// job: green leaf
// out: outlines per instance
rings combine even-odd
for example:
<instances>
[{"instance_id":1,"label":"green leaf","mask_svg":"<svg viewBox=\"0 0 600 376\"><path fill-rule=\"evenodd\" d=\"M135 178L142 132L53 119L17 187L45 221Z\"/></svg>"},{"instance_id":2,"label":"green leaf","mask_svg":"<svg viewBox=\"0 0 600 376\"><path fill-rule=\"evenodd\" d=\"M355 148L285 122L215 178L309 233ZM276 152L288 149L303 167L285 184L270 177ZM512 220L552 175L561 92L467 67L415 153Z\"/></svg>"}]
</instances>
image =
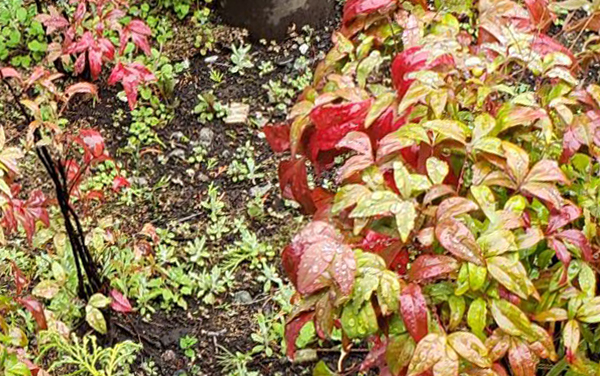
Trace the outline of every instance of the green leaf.
<instances>
[{"instance_id":1,"label":"green leaf","mask_svg":"<svg viewBox=\"0 0 600 376\"><path fill-rule=\"evenodd\" d=\"M428 175L430 179L433 184L442 184L449 172L449 167L447 163L438 159L434 157L430 157L426 162L426 167Z\"/></svg>"},{"instance_id":2,"label":"green leaf","mask_svg":"<svg viewBox=\"0 0 600 376\"><path fill-rule=\"evenodd\" d=\"M406 168L401 162L394 162L393 166L394 168L394 179L396 186L399 191L401 196L405 199L407 199L411 196L412 190L412 184L409 171Z\"/></svg>"},{"instance_id":3,"label":"green leaf","mask_svg":"<svg viewBox=\"0 0 600 376\"><path fill-rule=\"evenodd\" d=\"M386 270L381 273L379 285L377 291L377 297L382 313L386 316L394 312L397 312L399 303L398 297L400 296L400 283L397 274L389 270Z\"/></svg>"},{"instance_id":4,"label":"green leaf","mask_svg":"<svg viewBox=\"0 0 600 376\"><path fill-rule=\"evenodd\" d=\"M394 101L398 95L394 92L388 92L383 94L379 95L373 103L367 115L365 122L365 127L368 128L385 112Z\"/></svg>"},{"instance_id":5,"label":"green leaf","mask_svg":"<svg viewBox=\"0 0 600 376\"><path fill-rule=\"evenodd\" d=\"M570 350L573 354L577 354L577 349L579 345L581 337L581 332L579 327L579 323L575 320L569 320L566 324L563 329L563 342L566 348Z\"/></svg>"},{"instance_id":6,"label":"green leaf","mask_svg":"<svg viewBox=\"0 0 600 376\"><path fill-rule=\"evenodd\" d=\"M357 204L360 200L368 196L372 193L369 189L362 185L358 184L349 184L345 185L339 189L335 197L333 206L331 210L333 214L338 214L344 210L352 206Z\"/></svg>"},{"instance_id":7,"label":"green leaf","mask_svg":"<svg viewBox=\"0 0 600 376\"><path fill-rule=\"evenodd\" d=\"M90 299L88 303L88 305L92 307L101 309L107 307L112 301L110 298L106 297L103 294L99 293L95 293Z\"/></svg>"},{"instance_id":8,"label":"green leaf","mask_svg":"<svg viewBox=\"0 0 600 376\"><path fill-rule=\"evenodd\" d=\"M360 62L357 69L357 80L360 87L363 88L365 87L367 80L372 71L379 67L383 61L381 54L379 51L376 50L371 52L369 56Z\"/></svg>"},{"instance_id":9,"label":"green leaf","mask_svg":"<svg viewBox=\"0 0 600 376\"><path fill-rule=\"evenodd\" d=\"M403 242L407 241L410 234L415 226L415 221L417 217L417 213L413 203L408 201L403 201L393 205L391 209L392 213L395 215L397 227Z\"/></svg>"},{"instance_id":10,"label":"green leaf","mask_svg":"<svg viewBox=\"0 0 600 376\"><path fill-rule=\"evenodd\" d=\"M430 369L444 357L446 353L446 341L444 337L435 333L431 333L426 336L418 343L408 368L408 376L416 376Z\"/></svg>"},{"instance_id":11,"label":"green leaf","mask_svg":"<svg viewBox=\"0 0 600 376\"><path fill-rule=\"evenodd\" d=\"M397 376L401 371L401 370L408 366L415 350L416 345L409 333L396 336L390 336L386 351L386 362L392 374Z\"/></svg>"},{"instance_id":12,"label":"green leaf","mask_svg":"<svg viewBox=\"0 0 600 376\"><path fill-rule=\"evenodd\" d=\"M537 296L537 292L533 284L529 278L527 272L519 260L513 257L512 259L506 257L501 256L489 258L487 261L488 270L491 275L495 279L510 291L522 298L526 299L531 295Z\"/></svg>"},{"instance_id":13,"label":"green leaf","mask_svg":"<svg viewBox=\"0 0 600 376\"><path fill-rule=\"evenodd\" d=\"M350 215L351 218L366 218L381 215L385 215L391 213L392 207L401 202L398 196L394 193L390 191L375 191L359 200L356 207L353 210Z\"/></svg>"},{"instance_id":14,"label":"green leaf","mask_svg":"<svg viewBox=\"0 0 600 376\"><path fill-rule=\"evenodd\" d=\"M461 323L466 310L466 305L464 297L460 296L453 295L449 298L448 302L450 310L449 330L453 330L457 328Z\"/></svg>"},{"instance_id":15,"label":"green leaf","mask_svg":"<svg viewBox=\"0 0 600 376\"><path fill-rule=\"evenodd\" d=\"M467 332L457 332L450 334L447 338L448 342L453 349L463 358L481 368L487 368L491 367L492 363L488 355L488 350L478 337L471 333Z\"/></svg>"},{"instance_id":16,"label":"green leaf","mask_svg":"<svg viewBox=\"0 0 600 376\"><path fill-rule=\"evenodd\" d=\"M595 323L600 323L600 297L595 297L591 299L586 299L584 304L578 309L576 316L579 321L592 324Z\"/></svg>"},{"instance_id":17,"label":"green leaf","mask_svg":"<svg viewBox=\"0 0 600 376\"><path fill-rule=\"evenodd\" d=\"M502 299L492 299L491 313L499 327L505 332L513 336L521 336L527 338L528 340L535 341L538 336L526 314L521 311L518 307L507 301Z\"/></svg>"},{"instance_id":18,"label":"green leaf","mask_svg":"<svg viewBox=\"0 0 600 376\"><path fill-rule=\"evenodd\" d=\"M581 262L581 268L578 279L581 289L588 297L592 298L596 296L596 278L595 273L591 267L587 263Z\"/></svg>"},{"instance_id":19,"label":"green leaf","mask_svg":"<svg viewBox=\"0 0 600 376\"><path fill-rule=\"evenodd\" d=\"M486 301L482 298L478 298L472 302L469 308L467 315L467 323L469 327L475 335L477 335L480 339L484 339L485 337L484 331L487 323L487 305Z\"/></svg>"},{"instance_id":20,"label":"green leaf","mask_svg":"<svg viewBox=\"0 0 600 376\"><path fill-rule=\"evenodd\" d=\"M463 123L458 121L450 120L432 120L424 123L423 126L424 128L429 129L437 133L445 138L451 139L459 142L466 145L466 141L469 134L469 128Z\"/></svg>"},{"instance_id":21,"label":"green leaf","mask_svg":"<svg viewBox=\"0 0 600 376\"><path fill-rule=\"evenodd\" d=\"M313 371L313 376L335 376L338 375L334 372L330 370L330 369L325 362L321 360L315 367Z\"/></svg>"},{"instance_id":22,"label":"green leaf","mask_svg":"<svg viewBox=\"0 0 600 376\"><path fill-rule=\"evenodd\" d=\"M490 188L482 185L482 186L471 186L471 192L477 203L488 218L492 218L495 217L496 209L496 201L494 196Z\"/></svg>"},{"instance_id":23,"label":"green leaf","mask_svg":"<svg viewBox=\"0 0 600 376\"><path fill-rule=\"evenodd\" d=\"M102 313L99 309L89 305L86 308L86 320L91 327L95 330L101 334L106 334L107 330L107 325L104 317Z\"/></svg>"},{"instance_id":24,"label":"green leaf","mask_svg":"<svg viewBox=\"0 0 600 376\"><path fill-rule=\"evenodd\" d=\"M472 263L468 263L469 277L469 284L472 291L478 291L482 289L487 281L487 271L486 267L476 265Z\"/></svg>"},{"instance_id":25,"label":"green leaf","mask_svg":"<svg viewBox=\"0 0 600 376\"><path fill-rule=\"evenodd\" d=\"M51 299L55 297L58 293L60 289L59 285L56 282L49 280L42 281L33 289L32 294L35 296L40 297L46 299Z\"/></svg>"},{"instance_id":26,"label":"green leaf","mask_svg":"<svg viewBox=\"0 0 600 376\"><path fill-rule=\"evenodd\" d=\"M363 339L376 333L379 329L377 318L373 307L371 303L367 302L363 307L357 310L351 305L344 307L341 319L342 328L348 337L354 339Z\"/></svg>"}]
</instances>

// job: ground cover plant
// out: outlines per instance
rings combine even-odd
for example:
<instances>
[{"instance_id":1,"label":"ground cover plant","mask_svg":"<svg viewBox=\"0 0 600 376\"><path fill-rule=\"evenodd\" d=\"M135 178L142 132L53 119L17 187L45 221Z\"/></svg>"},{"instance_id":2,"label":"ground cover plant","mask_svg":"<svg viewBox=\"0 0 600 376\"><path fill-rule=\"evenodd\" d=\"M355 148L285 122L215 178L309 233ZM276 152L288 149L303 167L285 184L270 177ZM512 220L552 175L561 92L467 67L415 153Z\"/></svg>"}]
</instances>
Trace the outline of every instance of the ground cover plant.
<instances>
[{"instance_id":1,"label":"ground cover plant","mask_svg":"<svg viewBox=\"0 0 600 376\"><path fill-rule=\"evenodd\" d=\"M283 42L253 41L246 32L220 23L214 1L75 0L51 2L13 0L0 4L0 372L7 375L489 375L599 375L598 336L600 305L597 294L599 190L600 88L598 81L598 5L587 1L518 1L434 2L382 0L337 1L337 17L324 29L292 28Z\"/></svg>"}]
</instances>

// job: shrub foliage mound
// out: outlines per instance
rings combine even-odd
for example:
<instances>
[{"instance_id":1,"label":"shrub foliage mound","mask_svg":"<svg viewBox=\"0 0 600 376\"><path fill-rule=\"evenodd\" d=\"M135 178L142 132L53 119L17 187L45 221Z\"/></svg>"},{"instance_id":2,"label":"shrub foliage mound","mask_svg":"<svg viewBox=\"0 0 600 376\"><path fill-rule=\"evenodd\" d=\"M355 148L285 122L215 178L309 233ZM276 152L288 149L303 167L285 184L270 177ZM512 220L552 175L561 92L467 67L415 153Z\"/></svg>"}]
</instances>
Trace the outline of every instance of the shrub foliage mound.
<instances>
[{"instance_id":1,"label":"shrub foliage mound","mask_svg":"<svg viewBox=\"0 0 600 376\"><path fill-rule=\"evenodd\" d=\"M297 291L296 309L287 324L288 356L294 357L296 339L304 325L313 321L318 335L324 340L342 337L342 355L337 370L346 374L378 367L381 375L498 375L535 376L540 369L569 370L571 375L598 375L600 298L597 294L597 269L599 201L600 86L583 82L592 51L569 48L594 37L595 14L577 22L569 13L584 3L570 2L547 4L545 0L526 0L524 5L508 0L482 0L473 6L460 2L444 2L429 11L426 4L384 0L349 0L345 6L341 30L334 35L334 47L316 69L314 84L306 90L284 124L266 127L264 131L274 151L290 153L280 166L280 185L285 198L297 201L314 218L282 253L284 267ZM356 344L367 341L370 351L358 367L343 370L344 358ZM334 173L337 189L315 188L307 173L313 170L316 183L325 172ZM318 374L332 374L323 363L318 366Z\"/></svg>"}]
</instances>

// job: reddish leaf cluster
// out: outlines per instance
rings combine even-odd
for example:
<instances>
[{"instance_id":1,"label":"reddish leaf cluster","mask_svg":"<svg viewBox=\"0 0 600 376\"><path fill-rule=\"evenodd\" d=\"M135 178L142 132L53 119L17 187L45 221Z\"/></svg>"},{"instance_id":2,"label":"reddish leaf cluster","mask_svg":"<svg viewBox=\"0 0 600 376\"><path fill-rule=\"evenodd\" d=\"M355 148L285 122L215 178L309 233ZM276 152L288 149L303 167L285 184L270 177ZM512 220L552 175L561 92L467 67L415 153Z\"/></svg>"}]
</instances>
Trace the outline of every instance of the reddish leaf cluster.
<instances>
[{"instance_id":1,"label":"reddish leaf cluster","mask_svg":"<svg viewBox=\"0 0 600 376\"><path fill-rule=\"evenodd\" d=\"M139 85L156 80L154 75L145 67L139 63L133 63L123 64L117 55L115 46L108 36L108 32L117 32L119 36L119 46L118 55L123 55L129 41L147 55L151 53L149 39L152 33L150 29L143 21L136 19L130 20L128 24L123 27L122 22L127 15L125 11L121 9L123 2L116 0L72 0L71 3L78 3L77 8L72 17L68 20L55 7L49 6L49 14L40 14L37 18L46 28L48 34L60 34L62 38L62 44L54 43L49 47L50 53L48 57L50 61L71 56L75 58L73 65L75 74L79 75L88 67L93 80L98 79L106 62L116 62L108 82L112 85L121 82L126 93L130 107L134 109L137 99L137 94Z\"/></svg>"}]
</instances>

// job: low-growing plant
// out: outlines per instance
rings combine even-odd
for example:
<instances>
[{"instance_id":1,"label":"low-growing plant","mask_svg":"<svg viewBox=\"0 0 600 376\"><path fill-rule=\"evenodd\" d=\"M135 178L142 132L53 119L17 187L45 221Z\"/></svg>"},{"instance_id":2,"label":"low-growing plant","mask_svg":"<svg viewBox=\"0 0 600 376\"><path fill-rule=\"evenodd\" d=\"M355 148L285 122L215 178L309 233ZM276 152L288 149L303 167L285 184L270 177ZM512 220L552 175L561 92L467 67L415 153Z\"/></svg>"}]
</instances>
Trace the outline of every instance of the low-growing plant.
<instances>
[{"instance_id":1,"label":"low-growing plant","mask_svg":"<svg viewBox=\"0 0 600 376\"><path fill-rule=\"evenodd\" d=\"M497 375L536 376L542 368L541 361L558 364L550 374L559 374L566 366L570 375L596 375L600 302L597 292L598 217L594 213L596 190L590 174L598 166L600 103L600 87L579 81L580 65L574 53L546 32L557 17L543 0L526 1L526 7L511 1L479 1L474 19L459 17L465 8L447 3L437 10L425 2L347 0L340 31L335 34L335 45L316 69L313 84L306 89L289 116L289 122L263 129L274 151L292 154L280 164L279 177L283 197L300 203L303 211L315 217L282 252L283 266L297 291L295 308L286 324L287 354L294 358L298 336L306 325L314 325L320 340L336 342L341 329L341 353L336 373L320 362L314 374L352 374L378 367L381 375ZM366 342L370 350L361 364L346 369L344 360L353 347ZM321 173L335 176L338 186L330 191L318 185ZM311 164L316 175L309 184L307 163ZM389 60L390 77L379 72Z\"/></svg>"},{"instance_id":2,"label":"low-growing plant","mask_svg":"<svg viewBox=\"0 0 600 376\"><path fill-rule=\"evenodd\" d=\"M230 72L235 74L236 73L243 75L245 70L255 67L249 54L252 47L250 44L246 45L242 43L239 47L234 44L231 47L232 52L231 59L231 63L234 65L230 68Z\"/></svg>"}]
</instances>

